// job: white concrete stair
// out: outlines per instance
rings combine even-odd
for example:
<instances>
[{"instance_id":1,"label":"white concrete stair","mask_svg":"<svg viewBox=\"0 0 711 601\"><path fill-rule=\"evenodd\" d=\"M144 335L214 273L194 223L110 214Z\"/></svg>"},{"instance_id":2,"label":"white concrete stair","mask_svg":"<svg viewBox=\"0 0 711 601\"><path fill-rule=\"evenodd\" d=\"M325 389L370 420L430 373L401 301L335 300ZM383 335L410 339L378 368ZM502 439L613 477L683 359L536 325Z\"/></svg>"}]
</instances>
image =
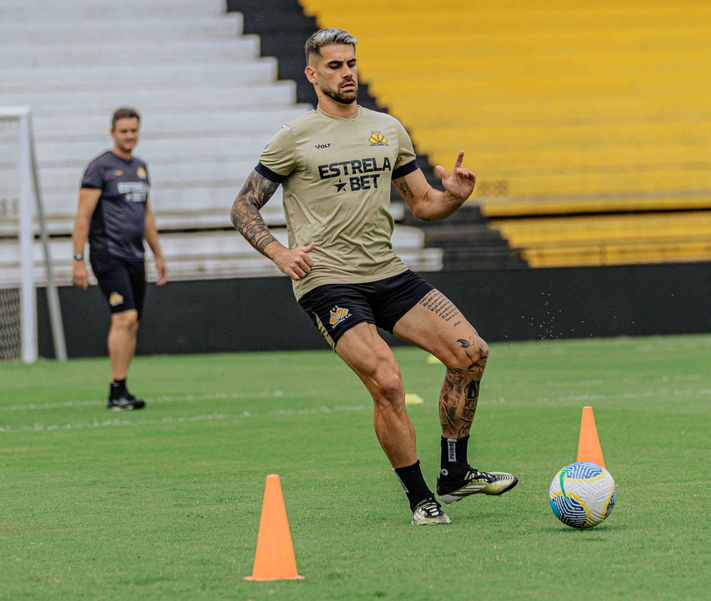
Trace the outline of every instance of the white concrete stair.
<instances>
[{"instance_id":1,"label":"white concrete stair","mask_svg":"<svg viewBox=\"0 0 711 601\"><path fill-rule=\"evenodd\" d=\"M148 0L127 0L119 5L114 1L92 0L68 0L61 2L42 0L0 0L0 12L4 22L10 23L25 22L41 23L45 22L58 23L67 22L75 24L86 21L120 19L122 15L139 15L141 21L166 18L168 16L173 19L200 19L209 16L217 16L225 14L226 8L225 0Z\"/></svg>"},{"instance_id":2,"label":"white concrete stair","mask_svg":"<svg viewBox=\"0 0 711 601\"><path fill-rule=\"evenodd\" d=\"M141 112L148 114L167 113L189 113L211 111L237 111L247 108L270 109L293 105L296 97L296 88L293 81L242 84L239 80L218 88L202 87L186 90L176 90L176 94L171 96L159 95L153 90L139 90L86 91L81 95L88 108L82 114L101 116L105 122L107 114L111 114L116 107L124 105L141 107ZM71 116L76 114L76 92L46 92L39 94L28 91L13 93L5 93L0 90L0 105L31 105L35 118L42 118L46 116Z\"/></svg>"},{"instance_id":3,"label":"white concrete stair","mask_svg":"<svg viewBox=\"0 0 711 601\"><path fill-rule=\"evenodd\" d=\"M71 234L82 174L91 160L111 147L109 133L111 113L119 106L135 106L142 114L141 139L135 153L148 162L151 176L151 200L173 279L281 275L271 262L252 249L232 227L229 217L231 205L270 138L283 124L310 110L310 106L295 104L295 82L277 81L277 60L261 56L258 36L243 34L243 15L226 12L225 0L0 0L0 106L27 104L32 108L34 133L45 210L60 284L69 284L71 268ZM17 157L16 146L0 132L0 286L16 285L19 280L17 217L12 208ZM398 253L413 270L441 269L442 251L422 248L424 239L420 230L397 226L392 240ZM287 243L281 188L260 212L278 239ZM40 249L36 244L37 281L44 281ZM395 202L391 208L395 220L402 220L405 206Z\"/></svg>"},{"instance_id":4,"label":"white concrete stair","mask_svg":"<svg viewBox=\"0 0 711 601\"><path fill-rule=\"evenodd\" d=\"M84 93L92 91L150 91L166 98L172 90L177 93L203 88L216 88L257 83L274 83L277 72L277 61L270 56L218 64L154 64L143 62L133 65L120 64L112 66L108 78L106 67L80 66L45 67L40 65L25 69L0 68L0 93L17 93L30 92L39 93L67 91ZM139 81L141 86L127 86L126 81Z\"/></svg>"},{"instance_id":5,"label":"white concrete stair","mask_svg":"<svg viewBox=\"0 0 711 601\"><path fill-rule=\"evenodd\" d=\"M66 45L60 43L28 46L21 45L11 46L1 46L0 51L0 69L17 68L31 68L37 65L50 66L67 66L79 64L94 65L104 65L108 69L116 63L119 56L122 63L137 64L148 59L157 62L169 64L196 64L218 62L230 62L259 57L259 38L251 35L224 41L199 41L154 43L147 41L135 43L130 42L92 45L86 43Z\"/></svg>"},{"instance_id":6,"label":"white concrete stair","mask_svg":"<svg viewBox=\"0 0 711 601\"><path fill-rule=\"evenodd\" d=\"M75 22L60 21L56 22L8 22L3 18L0 22L0 52L7 47L32 45L37 46L104 44L152 43L173 42L177 39L190 42L195 41L233 41L242 32L243 24L242 15L237 12L211 18L179 19L127 20L127 15L117 15L113 20L84 20L79 28Z\"/></svg>"}]
</instances>

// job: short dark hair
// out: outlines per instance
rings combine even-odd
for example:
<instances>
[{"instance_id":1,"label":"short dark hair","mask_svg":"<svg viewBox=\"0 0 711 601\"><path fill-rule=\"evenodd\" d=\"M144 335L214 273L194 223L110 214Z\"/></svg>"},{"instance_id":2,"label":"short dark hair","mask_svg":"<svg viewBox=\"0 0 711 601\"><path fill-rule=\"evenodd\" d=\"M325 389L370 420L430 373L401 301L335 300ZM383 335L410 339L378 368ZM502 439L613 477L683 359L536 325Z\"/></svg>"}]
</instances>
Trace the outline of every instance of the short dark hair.
<instances>
[{"instance_id":1,"label":"short dark hair","mask_svg":"<svg viewBox=\"0 0 711 601\"><path fill-rule=\"evenodd\" d=\"M121 107L114 112L112 118L111 122L111 126L112 131L115 130L116 123L119 119L130 118L137 118L140 124L141 117L137 110L129 107Z\"/></svg>"},{"instance_id":2,"label":"short dark hair","mask_svg":"<svg viewBox=\"0 0 711 601\"><path fill-rule=\"evenodd\" d=\"M320 55L320 48L328 45L339 44L351 45L355 46L358 42L356 38L344 30L335 28L326 28L316 32L309 37L305 45L306 62L309 63L310 58L313 54Z\"/></svg>"}]
</instances>

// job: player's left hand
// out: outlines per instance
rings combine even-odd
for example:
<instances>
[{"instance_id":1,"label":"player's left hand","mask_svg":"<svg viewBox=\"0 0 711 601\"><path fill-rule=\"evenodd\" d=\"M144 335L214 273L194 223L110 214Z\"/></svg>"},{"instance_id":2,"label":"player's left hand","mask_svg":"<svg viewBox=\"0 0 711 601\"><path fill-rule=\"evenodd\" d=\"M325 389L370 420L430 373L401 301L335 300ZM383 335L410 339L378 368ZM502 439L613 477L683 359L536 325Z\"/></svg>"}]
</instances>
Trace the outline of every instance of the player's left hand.
<instances>
[{"instance_id":1,"label":"player's left hand","mask_svg":"<svg viewBox=\"0 0 711 601\"><path fill-rule=\"evenodd\" d=\"M166 264L163 258L157 258L155 262L158 277L156 283L159 286L165 285L168 280L168 269Z\"/></svg>"},{"instance_id":2,"label":"player's left hand","mask_svg":"<svg viewBox=\"0 0 711 601\"><path fill-rule=\"evenodd\" d=\"M453 196L461 200L466 200L472 193L474 189L476 181L476 177L474 173L462 167L464 152L459 151L454 167L450 175L441 165L436 166L436 170L440 175L442 179L442 184L446 191Z\"/></svg>"}]
</instances>

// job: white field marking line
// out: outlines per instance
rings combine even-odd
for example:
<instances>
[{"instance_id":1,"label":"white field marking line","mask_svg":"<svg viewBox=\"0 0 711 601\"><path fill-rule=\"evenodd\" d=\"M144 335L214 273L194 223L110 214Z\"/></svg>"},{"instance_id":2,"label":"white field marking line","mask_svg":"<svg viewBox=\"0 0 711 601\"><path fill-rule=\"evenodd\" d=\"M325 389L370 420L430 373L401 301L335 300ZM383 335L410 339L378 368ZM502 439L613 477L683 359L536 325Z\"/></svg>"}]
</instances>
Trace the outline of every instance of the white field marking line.
<instances>
[{"instance_id":1,"label":"white field marking line","mask_svg":"<svg viewBox=\"0 0 711 601\"><path fill-rule=\"evenodd\" d=\"M313 390L302 393L295 393L279 391L267 391L255 393L216 393L204 395L186 395L151 397L144 397L144 401L153 402L186 402L214 400L254 399L265 398L275 398L294 397L327 394L327 391ZM7 411L52 409L61 408L91 406L98 404L105 403L107 399L94 399L96 400L74 401L70 401L54 403L31 404L21 405L13 405L4 407L0 406L0 412Z\"/></svg>"},{"instance_id":2,"label":"white field marking line","mask_svg":"<svg viewBox=\"0 0 711 601\"><path fill-rule=\"evenodd\" d=\"M650 398L664 396L681 396L704 395L711 395L711 389L700 389L670 390L666 388L659 389L645 392L636 393L630 392L611 394L595 394L573 395L554 397L540 397L533 399L517 399L513 402L560 402L606 400L618 398L627 399ZM506 402L506 397L483 399L479 403L501 403Z\"/></svg>"},{"instance_id":3,"label":"white field marking line","mask_svg":"<svg viewBox=\"0 0 711 601\"><path fill-rule=\"evenodd\" d=\"M190 417L166 417L158 419L138 420L132 420L113 418L102 420L95 419L90 422L82 422L71 424L48 424L36 423L30 426L0 426L0 433L29 432L46 432L58 430L71 430L110 427L156 425L223 420L235 418L258 418L277 416L292 416L341 412L357 412L372 409L372 406L359 405L357 406L336 406L332 408L324 406L298 409L282 409L263 413L253 414L247 411L238 414L228 415L216 413Z\"/></svg>"}]
</instances>

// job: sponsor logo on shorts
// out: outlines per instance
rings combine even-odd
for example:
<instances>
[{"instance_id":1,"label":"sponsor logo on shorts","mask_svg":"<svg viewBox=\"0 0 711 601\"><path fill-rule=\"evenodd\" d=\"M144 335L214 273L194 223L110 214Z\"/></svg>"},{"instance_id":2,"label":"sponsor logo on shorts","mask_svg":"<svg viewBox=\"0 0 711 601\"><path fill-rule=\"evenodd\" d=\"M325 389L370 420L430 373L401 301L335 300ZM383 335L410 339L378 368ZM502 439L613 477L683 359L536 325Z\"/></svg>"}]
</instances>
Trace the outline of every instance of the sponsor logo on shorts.
<instances>
[{"instance_id":1,"label":"sponsor logo on shorts","mask_svg":"<svg viewBox=\"0 0 711 601\"><path fill-rule=\"evenodd\" d=\"M369 140L371 146L388 146L388 139L379 131L372 131Z\"/></svg>"},{"instance_id":2,"label":"sponsor logo on shorts","mask_svg":"<svg viewBox=\"0 0 711 601\"><path fill-rule=\"evenodd\" d=\"M122 304L124 301L124 297L117 292L112 292L109 298L109 303L112 307L115 306Z\"/></svg>"},{"instance_id":3,"label":"sponsor logo on shorts","mask_svg":"<svg viewBox=\"0 0 711 601\"><path fill-rule=\"evenodd\" d=\"M329 322L333 329L352 316L352 314L349 309L336 306L330 310L330 318Z\"/></svg>"}]
</instances>

